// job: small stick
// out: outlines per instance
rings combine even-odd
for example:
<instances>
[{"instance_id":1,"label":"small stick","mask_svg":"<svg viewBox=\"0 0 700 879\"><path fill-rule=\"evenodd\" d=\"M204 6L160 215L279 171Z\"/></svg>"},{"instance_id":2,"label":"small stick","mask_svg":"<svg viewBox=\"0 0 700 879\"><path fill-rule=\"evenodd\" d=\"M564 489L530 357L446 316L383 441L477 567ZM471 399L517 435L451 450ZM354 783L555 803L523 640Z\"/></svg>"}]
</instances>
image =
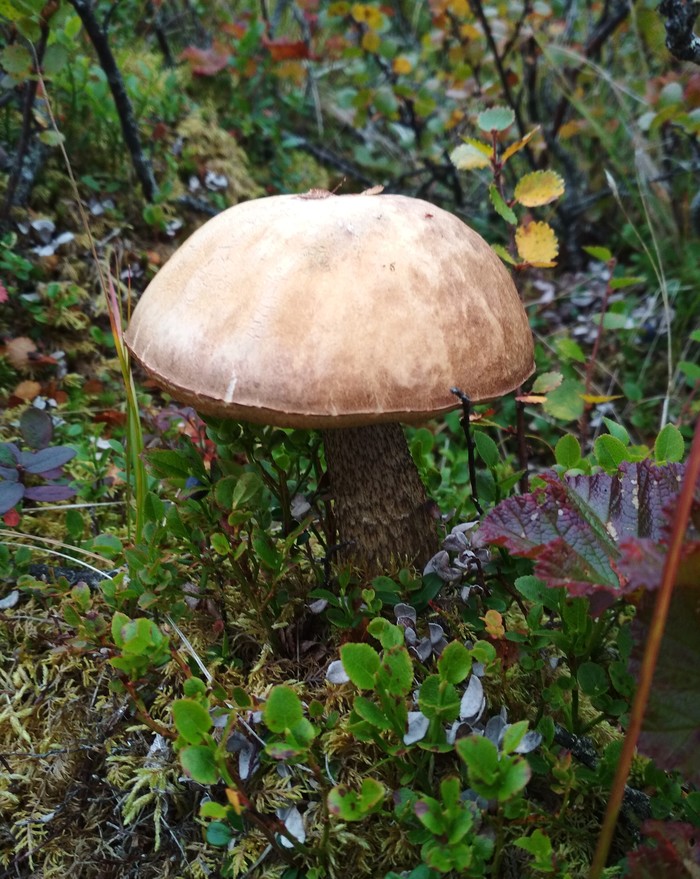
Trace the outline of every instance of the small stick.
<instances>
[{"instance_id":1,"label":"small stick","mask_svg":"<svg viewBox=\"0 0 700 879\"><path fill-rule=\"evenodd\" d=\"M453 394L458 397L462 405L463 415L461 419L462 427L466 438L467 446L469 473L473 502L478 514L483 516L483 510L479 502L478 497L476 481L476 471L473 440L470 429L470 423L471 401L467 394L455 387L450 389Z\"/></svg>"}]
</instances>

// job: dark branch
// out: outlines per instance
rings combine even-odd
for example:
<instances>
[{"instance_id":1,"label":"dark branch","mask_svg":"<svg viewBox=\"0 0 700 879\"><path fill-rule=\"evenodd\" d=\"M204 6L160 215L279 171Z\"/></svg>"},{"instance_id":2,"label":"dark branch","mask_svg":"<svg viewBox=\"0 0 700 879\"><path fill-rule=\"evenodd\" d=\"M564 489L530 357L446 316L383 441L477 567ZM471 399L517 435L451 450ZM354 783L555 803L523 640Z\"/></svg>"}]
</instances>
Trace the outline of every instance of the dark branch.
<instances>
[{"instance_id":1,"label":"dark branch","mask_svg":"<svg viewBox=\"0 0 700 879\"><path fill-rule=\"evenodd\" d=\"M700 12L700 3L686 0L662 0L658 8L661 15L665 17L666 39L666 45L673 56L680 60L693 62L700 65L700 37L694 33L694 26Z\"/></svg>"},{"instance_id":2,"label":"dark branch","mask_svg":"<svg viewBox=\"0 0 700 879\"><path fill-rule=\"evenodd\" d=\"M125 143L130 153L133 165L146 199L150 202L154 201L157 187L150 163L143 151L131 103L125 88L122 77L104 31L99 24L89 0L69 0L79 16L87 34L95 49L101 66L106 76L112 93L119 118Z\"/></svg>"}]
</instances>

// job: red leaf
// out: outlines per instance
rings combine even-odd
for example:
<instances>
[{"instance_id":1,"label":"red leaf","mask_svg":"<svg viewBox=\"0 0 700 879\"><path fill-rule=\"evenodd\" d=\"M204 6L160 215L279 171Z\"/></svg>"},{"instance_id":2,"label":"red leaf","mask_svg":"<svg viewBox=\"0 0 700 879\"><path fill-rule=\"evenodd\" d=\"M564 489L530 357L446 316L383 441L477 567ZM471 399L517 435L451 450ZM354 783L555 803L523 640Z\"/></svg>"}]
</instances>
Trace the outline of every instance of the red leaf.
<instances>
[{"instance_id":1,"label":"red leaf","mask_svg":"<svg viewBox=\"0 0 700 879\"><path fill-rule=\"evenodd\" d=\"M700 863L700 848L696 843L697 829L691 825L678 822L670 822L647 820L642 827L643 834L655 841L655 845L645 844L628 854L626 876L630 879L694 879L698 874L697 868Z\"/></svg>"},{"instance_id":2,"label":"red leaf","mask_svg":"<svg viewBox=\"0 0 700 879\"><path fill-rule=\"evenodd\" d=\"M0 303L8 302L9 296L8 291L0 280Z\"/></svg>"},{"instance_id":3,"label":"red leaf","mask_svg":"<svg viewBox=\"0 0 700 879\"><path fill-rule=\"evenodd\" d=\"M6 526L11 527L16 527L20 522L20 515L17 510L12 509L7 512L2 516L2 520Z\"/></svg>"},{"instance_id":4,"label":"red leaf","mask_svg":"<svg viewBox=\"0 0 700 879\"><path fill-rule=\"evenodd\" d=\"M269 50L272 60L276 62L291 60L310 59L311 55L308 46L305 41L301 40L293 41L286 38L280 38L271 40L263 36L263 45Z\"/></svg>"},{"instance_id":5,"label":"red leaf","mask_svg":"<svg viewBox=\"0 0 700 879\"><path fill-rule=\"evenodd\" d=\"M220 72L228 66L229 62L230 52L223 46L214 43L211 47L204 49L194 46L189 46L180 54L180 58L188 61L194 74L202 76L213 76Z\"/></svg>"},{"instance_id":6,"label":"red leaf","mask_svg":"<svg viewBox=\"0 0 700 879\"><path fill-rule=\"evenodd\" d=\"M623 463L617 475L600 474L567 477L563 480L551 473L544 474L545 486L529 494L506 499L485 517L478 534L479 542L505 546L513 554L534 559L536 575L553 587L565 586L573 595L589 595L603 590L617 597L637 587L628 583L626 576L620 577L616 564L621 554L620 543L624 538L640 537L660 541L666 520L664 512L678 494L683 468L679 463L659 466L644 461L637 463Z\"/></svg>"}]
</instances>

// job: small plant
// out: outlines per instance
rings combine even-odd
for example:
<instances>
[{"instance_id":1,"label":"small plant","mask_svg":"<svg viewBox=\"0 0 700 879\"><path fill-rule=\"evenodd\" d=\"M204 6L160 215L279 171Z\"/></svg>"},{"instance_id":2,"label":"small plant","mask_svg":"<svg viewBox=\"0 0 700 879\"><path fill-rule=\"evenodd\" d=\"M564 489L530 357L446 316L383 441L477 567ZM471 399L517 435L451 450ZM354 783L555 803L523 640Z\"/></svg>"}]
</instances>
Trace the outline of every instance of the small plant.
<instances>
[{"instance_id":1,"label":"small plant","mask_svg":"<svg viewBox=\"0 0 700 879\"><path fill-rule=\"evenodd\" d=\"M76 489L65 482L63 466L75 456L75 450L66 446L49 447L53 434L52 418L44 411L32 408L23 413L20 423L20 432L25 443L30 446L30 450L22 450L16 443L6 442L0 443L0 512L6 524L15 525L19 523L19 508L24 499L47 502L65 500L76 495Z\"/></svg>"}]
</instances>

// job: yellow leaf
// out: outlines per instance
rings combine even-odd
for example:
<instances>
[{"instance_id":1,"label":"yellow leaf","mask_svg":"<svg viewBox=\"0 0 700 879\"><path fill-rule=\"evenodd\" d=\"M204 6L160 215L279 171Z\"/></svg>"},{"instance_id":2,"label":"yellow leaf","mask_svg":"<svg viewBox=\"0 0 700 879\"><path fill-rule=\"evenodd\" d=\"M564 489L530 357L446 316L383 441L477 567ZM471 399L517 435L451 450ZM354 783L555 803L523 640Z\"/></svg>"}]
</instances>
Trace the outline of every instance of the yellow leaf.
<instances>
[{"instance_id":1,"label":"yellow leaf","mask_svg":"<svg viewBox=\"0 0 700 879\"><path fill-rule=\"evenodd\" d=\"M413 67L413 66L410 60L404 56L397 56L392 63L392 68L393 72L399 75L404 75L410 73Z\"/></svg>"},{"instance_id":2,"label":"yellow leaf","mask_svg":"<svg viewBox=\"0 0 700 879\"><path fill-rule=\"evenodd\" d=\"M455 148L449 156L456 168L463 170L472 170L489 167L490 165L490 158L474 145L470 143L464 143Z\"/></svg>"},{"instance_id":3,"label":"yellow leaf","mask_svg":"<svg viewBox=\"0 0 700 879\"><path fill-rule=\"evenodd\" d=\"M518 141L510 145L502 154L502 162L505 163L509 158L520 150L529 143L529 141L540 131L540 126L537 126Z\"/></svg>"},{"instance_id":4,"label":"yellow leaf","mask_svg":"<svg viewBox=\"0 0 700 879\"><path fill-rule=\"evenodd\" d=\"M527 394L525 395L520 395L515 397L516 401L524 403L533 404L542 404L546 401L547 397L544 395Z\"/></svg>"},{"instance_id":5,"label":"yellow leaf","mask_svg":"<svg viewBox=\"0 0 700 879\"><path fill-rule=\"evenodd\" d=\"M564 181L556 172L549 170L532 172L525 175L518 181L514 191L514 196L519 203L527 207L541 206L550 203L558 198L564 193L565 187Z\"/></svg>"},{"instance_id":6,"label":"yellow leaf","mask_svg":"<svg viewBox=\"0 0 700 879\"><path fill-rule=\"evenodd\" d=\"M351 14L354 20L359 23L364 24L372 30L377 30L383 25L384 17L382 13L379 9L368 4L363 4L357 3L352 6Z\"/></svg>"},{"instance_id":7,"label":"yellow leaf","mask_svg":"<svg viewBox=\"0 0 700 879\"><path fill-rule=\"evenodd\" d=\"M581 397L586 403L593 404L607 403L622 398L622 395L598 395L582 394Z\"/></svg>"},{"instance_id":8,"label":"yellow leaf","mask_svg":"<svg viewBox=\"0 0 700 879\"><path fill-rule=\"evenodd\" d=\"M555 232L547 222L531 222L527 225L518 227L515 234L516 244L519 255L523 261L537 267L553 267L559 250L558 241Z\"/></svg>"},{"instance_id":9,"label":"yellow leaf","mask_svg":"<svg viewBox=\"0 0 700 879\"><path fill-rule=\"evenodd\" d=\"M244 809L243 805L240 800L238 792L231 788L226 787L226 796L229 803L233 808L237 815L241 815Z\"/></svg>"},{"instance_id":10,"label":"yellow leaf","mask_svg":"<svg viewBox=\"0 0 700 879\"><path fill-rule=\"evenodd\" d=\"M361 42L362 48L366 51L372 53L376 53L379 49L381 42L381 40L378 34L371 29L363 34Z\"/></svg>"},{"instance_id":11,"label":"yellow leaf","mask_svg":"<svg viewBox=\"0 0 700 879\"><path fill-rule=\"evenodd\" d=\"M461 39L467 41L473 41L481 39L482 35L481 31L474 25L467 23L462 25L461 25L459 30Z\"/></svg>"},{"instance_id":12,"label":"yellow leaf","mask_svg":"<svg viewBox=\"0 0 700 879\"><path fill-rule=\"evenodd\" d=\"M505 629L503 625L503 616L497 611L492 609L487 611L485 615L481 618L485 623L485 630L493 639L500 639L504 637L505 633Z\"/></svg>"},{"instance_id":13,"label":"yellow leaf","mask_svg":"<svg viewBox=\"0 0 700 879\"><path fill-rule=\"evenodd\" d=\"M448 7L451 12L456 15L465 17L470 15L470 8L468 0L450 0Z\"/></svg>"}]
</instances>

